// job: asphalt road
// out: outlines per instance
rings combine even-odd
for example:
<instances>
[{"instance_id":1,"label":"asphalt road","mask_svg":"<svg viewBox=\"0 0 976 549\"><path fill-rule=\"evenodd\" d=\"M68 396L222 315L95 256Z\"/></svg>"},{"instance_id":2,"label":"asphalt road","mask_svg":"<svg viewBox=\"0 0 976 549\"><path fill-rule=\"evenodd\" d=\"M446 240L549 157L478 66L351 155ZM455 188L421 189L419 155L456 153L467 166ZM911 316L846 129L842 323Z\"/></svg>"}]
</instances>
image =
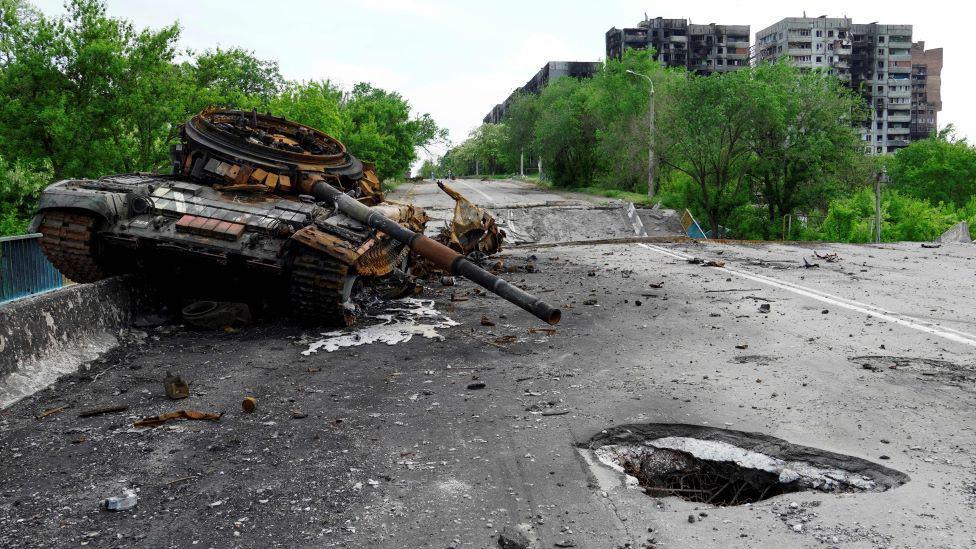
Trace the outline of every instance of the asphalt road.
<instances>
[{"instance_id":1,"label":"asphalt road","mask_svg":"<svg viewBox=\"0 0 976 549\"><path fill-rule=\"evenodd\" d=\"M455 287L432 286L423 297L458 325L437 329L443 340L421 337L391 345L382 342L303 354L320 335L292 325L266 322L234 334L201 333L168 326L133 334L134 341L0 413L0 444L5 459L0 504L0 545L7 547L75 546L210 547L497 547L500 530L519 526L537 547L971 547L976 545L974 455L976 248L964 244L924 250L917 244L853 245L620 244L520 247L504 254L511 281L563 307L563 321L551 335L529 314L462 281ZM907 484L882 493L797 492L742 506L715 507L671 497L654 499L625 484L621 475L586 460L576 446L611 426L638 423L685 423L764 433L795 443L867 459L910 475ZM520 183L463 181L457 188L478 203L559 219L558 206L608 205L602 201L535 192ZM179 421L151 429L133 429L132 420L181 408L225 413L219 421ZM98 510L99 500L128 488L138 490L138 507L117 514ZM173 403L161 394L165 371L178 372L191 383L191 398ZM438 209L450 206L430 183L398 191ZM78 419L82 408L126 404L126 412ZM568 221L549 242L598 231ZM609 236L626 235L627 225L606 214ZM255 413L242 413L239 402L248 394L258 399ZM688 263L689 256L724 261L725 268ZM41 419L35 415L58 406L70 407ZM833 263L814 257L838 253Z\"/></svg>"}]
</instances>

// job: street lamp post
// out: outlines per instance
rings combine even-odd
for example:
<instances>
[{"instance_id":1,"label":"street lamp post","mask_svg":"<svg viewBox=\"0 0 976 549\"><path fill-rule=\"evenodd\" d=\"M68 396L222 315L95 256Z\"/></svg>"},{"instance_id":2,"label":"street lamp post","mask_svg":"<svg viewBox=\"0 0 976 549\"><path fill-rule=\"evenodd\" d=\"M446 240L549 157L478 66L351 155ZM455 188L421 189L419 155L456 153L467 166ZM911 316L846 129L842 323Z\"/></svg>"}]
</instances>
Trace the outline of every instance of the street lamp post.
<instances>
[{"instance_id":1,"label":"street lamp post","mask_svg":"<svg viewBox=\"0 0 976 549\"><path fill-rule=\"evenodd\" d=\"M627 73L647 80L649 84L649 123L648 168L648 196L652 198L655 193L655 184L654 177L656 166L656 160L654 152L655 115L654 108L654 88L653 81L649 76L627 69Z\"/></svg>"},{"instance_id":2,"label":"street lamp post","mask_svg":"<svg viewBox=\"0 0 976 549\"><path fill-rule=\"evenodd\" d=\"M881 225L882 221L881 210L881 201L882 183L887 183L888 181L886 166L882 166L882 170L877 174L875 184L875 243L881 243Z\"/></svg>"}]
</instances>

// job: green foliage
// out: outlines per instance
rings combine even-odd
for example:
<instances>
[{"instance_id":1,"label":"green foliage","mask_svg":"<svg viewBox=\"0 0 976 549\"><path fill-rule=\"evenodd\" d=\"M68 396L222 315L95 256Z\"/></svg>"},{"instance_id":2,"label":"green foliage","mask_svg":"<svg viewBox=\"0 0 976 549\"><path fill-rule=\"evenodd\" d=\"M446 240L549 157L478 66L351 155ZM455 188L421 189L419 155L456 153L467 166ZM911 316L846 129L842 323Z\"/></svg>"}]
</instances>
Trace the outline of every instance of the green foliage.
<instances>
[{"instance_id":1,"label":"green foliage","mask_svg":"<svg viewBox=\"0 0 976 549\"><path fill-rule=\"evenodd\" d=\"M293 120L320 130L334 136L340 136L346 130L346 123L341 110L342 90L327 80L322 81L296 82L288 82L278 94L269 101L268 110L276 115Z\"/></svg>"},{"instance_id":2,"label":"green foliage","mask_svg":"<svg viewBox=\"0 0 976 549\"><path fill-rule=\"evenodd\" d=\"M177 50L180 29L176 23L159 29L137 29L128 21L107 16L104 0L67 0L65 15L48 18L23 0L0 0L0 111L0 157L12 160L16 173L30 171L30 166L45 166L36 173L49 173L54 179L96 177L111 173L158 170L167 167L169 146L177 139L179 124L210 105L267 110L330 133L344 141L352 154L375 162L381 179L405 174L416 155L416 149L444 139L445 134L427 114L411 116L410 105L398 94L359 83L345 99L342 91L328 81L284 82L276 61L263 60L241 48L207 50L197 55ZM5 218L19 218L23 204L0 202Z\"/></svg>"},{"instance_id":3,"label":"green foliage","mask_svg":"<svg viewBox=\"0 0 976 549\"><path fill-rule=\"evenodd\" d=\"M960 211L943 204L934 205L924 199L914 198L892 189L883 191L881 208L882 214L882 240L886 242L901 241L930 241L935 239L958 221L973 217L976 212L976 203L972 202ZM872 189L864 188L848 196L833 200L830 204L826 218L814 237L830 241L864 243L873 241L872 230L875 211L875 197Z\"/></svg>"},{"instance_id":4,"label":"green foliage","mask_svg":"<svg viewBox=\"0 0 976 549\"><path fill-rule=\"evenodd\" d=\"M753 155L748 173L767 208L767 230L774 230L783 216L793 213L798 207L823 208L832 196L836 196L848 176L863 162L862 144L855 126L866 118L867 111L862 99L838 80L822 72L798 70L785 61L774 64L763 64L752 70L755 83L751 91L754 96L755 114L747 139ZM767 239L773 233L763 233Z\"/></svg>"},{"instance_id":5,"label":"green foliage","mask_svg":"<svg viewBox=\"0 0 976 549\"><path fill-rule=\"evenodd\" d=\"M20 234L26 231L32 215L34 206L42 190L50 181L52 173L49 165L33 167L22 161L11 163L0 157L0 236Z\"/></svg>"},{"instance_id":6,"label":"green foliage","mask_svg":"<svg viewBox=\"0 0 976 549\"><path fill-rule=\"evenodd\" d=\"M240 108L263 107L276 98L285 85L276 61L262 60L256 58L252 52L240 48L206 50L197 56L190 72L200 95L207 104Z\"/></svg>"},{"instance_id":7,"label":"green foliage","mask_svg":"<svg viewBox=\"0 0 976 549\"><path fill-rule=\"evenodd\" d=\"M913 142L907 147L896 152L887 164L892 186L911 196L927 199L934 203L943 202L960 206L966 204L976 193L976 149L964 140L955 141L945 134L938 136Z\"/></svg>"},{"instance_id":8,"label":"green foliage","mask_svg":"<svg viewBox=\"0 0 976 549\"><path fill-rule=\"evenodd\" d=\"M34 163L50 161L55 177L95 176L110 171L132 171L139 162L151 162L158 158L153 152L154 144L165 138L166 128L160 124L175 122L170 104L155 95L162 90L173 90L176 71L173 62L179 29L175 24L159 30L136 31L129 22L108 17L101 1L71 0L66 4L67 14L53 19L29 10L22 2L7 0L3 3L5 63L0 71L0 95L5 99L0 108L0 152L6 156ZM19 18L16 13L31 12L29 17Z\"/></svg>"}]
</instances>

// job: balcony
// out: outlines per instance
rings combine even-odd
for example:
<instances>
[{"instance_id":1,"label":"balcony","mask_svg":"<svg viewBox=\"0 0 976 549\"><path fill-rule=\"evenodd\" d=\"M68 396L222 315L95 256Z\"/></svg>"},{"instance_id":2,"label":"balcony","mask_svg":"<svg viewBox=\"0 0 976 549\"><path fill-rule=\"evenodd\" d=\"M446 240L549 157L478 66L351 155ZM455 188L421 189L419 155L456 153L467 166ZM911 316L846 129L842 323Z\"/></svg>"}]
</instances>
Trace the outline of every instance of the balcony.
<instances>
[{"instance_id":1,"label":"balcony","mask_svg":"<svg viewBox=\"0 0 976 549\"><path fill-rule=\"evenodd\" d=\"M894 113L889 112L887 119L890 122L911 122L911 116L908 112L904 112Z\"/></svg>"},{"instance_id":2,"label":"balcony","mask_svg":"<svg viewBox=\"0 0 976 549\"><path fill-rule=\"evenodd\" d=\"M889 135L906 135L910 133L910 127L888 127L887 131Z\"/></svg>"}]
</instances>

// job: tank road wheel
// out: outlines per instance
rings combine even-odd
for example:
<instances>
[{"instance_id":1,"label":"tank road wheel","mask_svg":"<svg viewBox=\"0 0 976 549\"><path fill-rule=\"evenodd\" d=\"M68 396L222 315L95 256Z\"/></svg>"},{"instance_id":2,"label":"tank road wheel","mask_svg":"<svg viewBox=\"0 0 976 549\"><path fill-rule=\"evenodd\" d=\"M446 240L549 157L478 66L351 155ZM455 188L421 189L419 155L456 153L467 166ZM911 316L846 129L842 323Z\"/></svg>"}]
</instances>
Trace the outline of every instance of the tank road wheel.
<instances>
[{"instance_id":1,"label":"tank road wheel","mask_svg":"<svg viewBox=\"0 0 976 549\"><path fill-rule=\"evenodd\" d=\"M356 323L356 306L354 300L359 288L357 277L348 266L326 256L314 253L298 252L293 259L289 292L293 313L301 322L342 326L350 326Z\"/></svg>"},{"instance_id":2,"label":"tank road wheel","mask_svg":"<svg viewBox=\"0 0 976 549\"><path fill-rule=\"evenodd\" d=\"M66 210L47 210L43 214L39 230L42 234L41 246L46 256L61 273L72 281L82 283L92 282L106 278L108 274L98 261L94 240L95 231L100 218L92 214Z\"/></svg>"}]
</instances>

